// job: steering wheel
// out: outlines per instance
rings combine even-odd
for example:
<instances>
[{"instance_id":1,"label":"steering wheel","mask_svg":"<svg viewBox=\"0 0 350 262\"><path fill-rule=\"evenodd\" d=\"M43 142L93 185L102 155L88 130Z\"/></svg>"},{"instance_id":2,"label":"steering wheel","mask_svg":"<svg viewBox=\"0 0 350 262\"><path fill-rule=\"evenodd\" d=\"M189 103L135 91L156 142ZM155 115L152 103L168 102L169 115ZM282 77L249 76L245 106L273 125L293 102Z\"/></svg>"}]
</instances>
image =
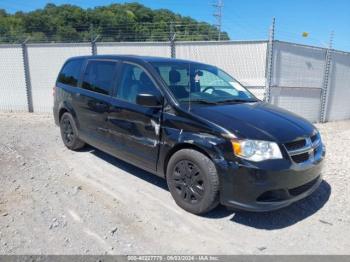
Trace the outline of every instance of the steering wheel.
<instances>
[{"instance_id":1,"label":"steering wheel","mask_svg":"<svg viewBox=\"0 0 350 262\"><path fill-rule=\"evenodd\" d=\"M209 86L207 87L202 91L203 93L209 91L207 90L212 90L212 92L216 90L215 89L213 86Z\"/></svg>"}]
</instances>

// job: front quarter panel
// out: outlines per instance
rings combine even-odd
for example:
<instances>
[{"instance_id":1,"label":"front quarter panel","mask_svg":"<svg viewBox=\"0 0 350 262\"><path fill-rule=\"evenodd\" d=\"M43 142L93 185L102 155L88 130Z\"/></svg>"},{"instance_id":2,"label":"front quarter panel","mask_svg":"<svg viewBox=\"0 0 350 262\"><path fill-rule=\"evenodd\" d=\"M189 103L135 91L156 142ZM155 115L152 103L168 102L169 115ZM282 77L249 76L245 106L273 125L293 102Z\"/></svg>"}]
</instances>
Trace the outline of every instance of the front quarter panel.
<instances>
[{"instance_id":1,"label":"front quarter panel","mask_svg":"<svg viewBox=\"0 0 350 262\"><path fill-rule=\"evenodd\" d=\"M225 163L225 154L231 150L230 145L227 140L220 136L220 130L217 130L208 124L187 115L168 113L164 112L161 131L161 143L159 159L157 169L160 176L165 176L167 163L171 155L178 150L182 148L194 148L199 150L204 153L212 159L216 165Z\"/></svg>"}]
</instances>

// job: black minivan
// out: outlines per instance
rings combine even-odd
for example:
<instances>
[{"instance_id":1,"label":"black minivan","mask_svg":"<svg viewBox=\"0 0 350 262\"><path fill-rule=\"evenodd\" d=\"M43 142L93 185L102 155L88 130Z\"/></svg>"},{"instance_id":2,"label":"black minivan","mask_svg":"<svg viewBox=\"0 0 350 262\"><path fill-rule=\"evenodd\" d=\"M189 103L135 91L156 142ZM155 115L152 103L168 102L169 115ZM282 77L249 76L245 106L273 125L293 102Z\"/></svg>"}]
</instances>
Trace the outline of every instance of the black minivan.
<instances>
[{"instance_id":1,"label":"black minivan","mask_svg":"<svg viewBox=\"0 0 350 262\"><path fill-rule=\"evenodd\" d=\"M63 142L69 149L78 150L87 143L114 156L159 176L166 178L169 189L176 203L185 210L195 214L202 214L208 212L219 204L248 211L268 211L284 207L309 195L319 186L322 180L321 173L325 151L319 132L313 125L303 118L259 100L235 79L217 67L201 63L177 59L126 55L72 57L63 65L54 88L54 116L56 124L60 126Z\"/></svg>"}]
</instances>

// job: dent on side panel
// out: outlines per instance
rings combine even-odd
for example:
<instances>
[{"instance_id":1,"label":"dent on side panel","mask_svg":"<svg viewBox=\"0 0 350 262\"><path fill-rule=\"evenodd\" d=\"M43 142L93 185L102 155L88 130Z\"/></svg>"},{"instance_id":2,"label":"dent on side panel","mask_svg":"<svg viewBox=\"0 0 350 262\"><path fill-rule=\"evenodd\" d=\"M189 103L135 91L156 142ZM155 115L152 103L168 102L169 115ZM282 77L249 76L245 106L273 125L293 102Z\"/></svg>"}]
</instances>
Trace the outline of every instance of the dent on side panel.
<instances>
[{"instance_id":1,"label":"dent on side panel","mask_svg":"<svg viewBox=\"0 0 350 262\"><path fill-rule=\"evenodd\" d=\"M165 169L163 165L169 152L176 146L182 144L192 145L199 148L208 154L217 166L226 165L225 154L227 153L228 141L214 134L214 130L210 130L210 128L200 124L196 121L192 121L186 117L182 117L169 114L164 114L161 132L162 141L161 142L159 164L157 170L161 171Z\"/></svg>"}]
</instances>

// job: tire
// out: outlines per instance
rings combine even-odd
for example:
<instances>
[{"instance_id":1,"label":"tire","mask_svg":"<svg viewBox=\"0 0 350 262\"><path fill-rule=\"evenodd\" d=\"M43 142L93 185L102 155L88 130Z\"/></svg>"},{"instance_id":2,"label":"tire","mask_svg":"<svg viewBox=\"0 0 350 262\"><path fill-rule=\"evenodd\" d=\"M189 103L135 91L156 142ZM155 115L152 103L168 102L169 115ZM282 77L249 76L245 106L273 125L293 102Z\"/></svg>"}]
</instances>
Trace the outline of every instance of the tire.
<instances>
[{"instance_id":1,"label":"tire","mask_svg":"<svg viewBox=\"0 0 350 262\"><path fill-rule=\"evenodd\" d=\"M67 112L62 115L62 116L60 120L60 128L62 140L66 147L70 149L71 150L78 150L84 147L85 143L79 139L78 135L78 131L74 120L71 114Z\"/></svg>"},{"instance_id":2,"label":"tire","mask_svg":"<svg viewBox=\"0 0 350 262\"><path fill-rule=\"evenodd\" d=\"M167 168L167 172L166 176L168 187L175 201L180 207L189 212L198 215L209 212L217 206L219 202L219 178L214 163L205 155L193 149L183 149L176 152L170 159Z\"/></svg>"}]
</instances>

